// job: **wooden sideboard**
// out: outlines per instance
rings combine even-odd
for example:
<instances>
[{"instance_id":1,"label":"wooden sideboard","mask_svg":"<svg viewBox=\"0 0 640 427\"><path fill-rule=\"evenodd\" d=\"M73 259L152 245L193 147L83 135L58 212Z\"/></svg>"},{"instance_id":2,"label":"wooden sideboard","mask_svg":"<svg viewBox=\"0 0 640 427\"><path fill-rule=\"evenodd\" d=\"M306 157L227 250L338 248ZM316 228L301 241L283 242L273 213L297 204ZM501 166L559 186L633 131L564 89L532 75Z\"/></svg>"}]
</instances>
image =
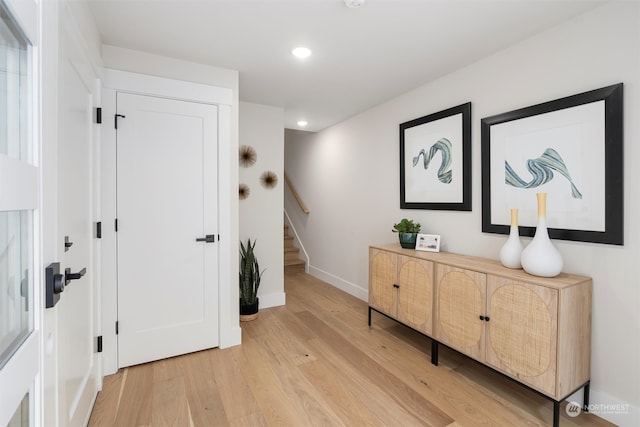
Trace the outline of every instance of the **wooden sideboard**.
<instances>
[{"instance_id":1,"label":"wooden sideboard","mask_svg":"<svg viewBox=\"0 0 640 427\"><path fill-rule=\"evenodd\" d=\"M559 403L583 387L585 404L588 408L590 370L592 279L563 273L553 278L532 276L521 270L514 270L502 266L499 261L444 252L425 252L401 248L399 243L369 247L369 327L373 310L404 324L432 339L431 363L438 365L438 345L442 344L468 356L517 381L554 402L554 426L559 426Z\"/></svg>"}]
</instances>

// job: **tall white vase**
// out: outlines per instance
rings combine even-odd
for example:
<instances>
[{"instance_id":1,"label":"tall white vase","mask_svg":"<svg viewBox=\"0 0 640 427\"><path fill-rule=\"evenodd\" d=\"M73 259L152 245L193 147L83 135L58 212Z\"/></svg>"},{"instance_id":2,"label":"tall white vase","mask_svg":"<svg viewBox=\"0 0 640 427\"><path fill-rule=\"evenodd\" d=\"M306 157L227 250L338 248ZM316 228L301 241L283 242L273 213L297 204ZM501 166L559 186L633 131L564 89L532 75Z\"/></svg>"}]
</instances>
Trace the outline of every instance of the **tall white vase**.
<instances>
[{"instance_id":1,"label":"tall white vase","mask_svg":"<svg viewBox=\"0 0 640 427\"><path fill-rule=\"evenodd\" d=\"M518 269L522 268L521 261L521 255L523 250L523 246L520 240L518 225L518 209L511 209L511 221L509 237L501 249L500 254L500 262L506 267L514 269Z\"/></svg>"},{"instance_id":2,"label":"tall white vase","mask_svg":"<svg viewBox=\"0 0 640 427\"><path fill-rule=\"evenodd\" d=\"M538 207L538 223L534 237L530 244L523 250L521 257L522 266L525 271L530 274L543 277L555 277L562 271L563 263L562 257L551 241L548 234L546 216L546 193L537 193Z\"/></svg>"}]
</instances>

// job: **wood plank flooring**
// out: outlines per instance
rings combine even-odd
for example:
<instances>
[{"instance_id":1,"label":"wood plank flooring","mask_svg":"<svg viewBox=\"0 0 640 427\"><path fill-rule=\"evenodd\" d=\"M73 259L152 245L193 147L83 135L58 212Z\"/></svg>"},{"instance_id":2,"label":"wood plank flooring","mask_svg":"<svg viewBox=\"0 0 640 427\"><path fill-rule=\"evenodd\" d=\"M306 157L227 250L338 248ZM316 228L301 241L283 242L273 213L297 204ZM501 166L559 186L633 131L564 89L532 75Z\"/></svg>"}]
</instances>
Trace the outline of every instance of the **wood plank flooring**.
<instances>
[{"instance_id":1,"label":"wood plank flooring","mask_svg":"<svg viewBox=\"0 0 640 427\"><path fill-rule=\"evenodd\" d=\"M105 378L103 389L98 395L89 426L360 426L423 426L446 427L503 426L551 426L553 407L551 402L473 361L441 346L437 368L430 363L430 339L376 313L372 314L372 328L367 327L367 304L302 272L285 272L286 306L261 310L258 320L242 324L242 345L227 349L214 349L123 369ZM609 426L613 425L589 413L572 418L566 415L563 407L560 426Z\"/></svg>"}]
</instances>

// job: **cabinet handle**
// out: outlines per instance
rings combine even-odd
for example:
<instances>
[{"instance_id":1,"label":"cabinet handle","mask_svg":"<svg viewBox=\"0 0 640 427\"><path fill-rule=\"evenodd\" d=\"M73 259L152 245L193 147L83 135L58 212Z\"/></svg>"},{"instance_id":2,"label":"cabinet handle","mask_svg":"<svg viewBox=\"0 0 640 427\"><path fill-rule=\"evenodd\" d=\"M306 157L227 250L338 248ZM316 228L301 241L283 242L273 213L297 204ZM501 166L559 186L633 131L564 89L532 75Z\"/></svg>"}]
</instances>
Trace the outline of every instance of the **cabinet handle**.
<instances>
[{"instance_id":1,"label":"cabinet handle","mask_svg":"<svg viewBox=\"0 0 640 427\"><path fill-rule=\"evenodd\" d=\"M486 321L489 321L490 320L489 316L485 316L481 315L479 316L480 320Z\"/></svg>"},{"instance_id":2,"label":"cabinet handle","mask_svg":"<svg viewBox=\"0 0 640 427\"><path fill-rule=\"evenodd\" d=\"M485 316L481 315L479 317L480 320L484 321L485 320Z\"/></svg>"},{"instance_id":3,"label":"cabinet handle","mask_svg":"<svg viewBox=\"0 0 640 427\"><path fill-rule=\"evenodd\" d=\"M396 284L393 284L393 287L397 289L399 289L400 286Z\"/></svg>"}]
</instances>

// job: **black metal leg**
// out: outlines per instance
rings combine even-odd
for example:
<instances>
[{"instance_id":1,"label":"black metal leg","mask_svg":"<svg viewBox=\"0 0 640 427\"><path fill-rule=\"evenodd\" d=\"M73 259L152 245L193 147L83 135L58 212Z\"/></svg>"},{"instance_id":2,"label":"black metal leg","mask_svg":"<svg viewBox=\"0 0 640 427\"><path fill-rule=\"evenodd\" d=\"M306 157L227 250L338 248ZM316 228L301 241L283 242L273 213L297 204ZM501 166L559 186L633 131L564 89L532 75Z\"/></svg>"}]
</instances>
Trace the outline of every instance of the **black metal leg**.
<instances>
[{"instance_id":1,"label":"black metal leg","mask_svg":"<svg viewBox=\"0 0 640 427\"><path fill-rule=\"evenodd\" d=\"M553 422L553 427L559 427L560 409L560 402L558 401L554 401L554 405Z\"/></svg>"},{"instance_id":2,"label":"black metal leg","mask_svg":"<svg viewBox=\"0 0 640 427\"><path fill-rule=\"evenodd\" d=\"M432 339L431 352L431 363L436 366L438 366L438 343L436 340Z\"/></svg>"},{"instance_id":3,"label":"black metal leg","mask_svg":"<svg viewBox=\"0 0 640 427\"><path fill-rule=\"evenodd\" d=\"M368 307L368 325L370 328L371 324L371 307Z\"/></svg>"},{"instance_id":4,"label":"black metal leg","mask_svg":"<svg viewBox=\"0 0 640 427\"><path fill-rule=\"evenodd\" d=\"M590 382L587 382L583 390L583 401L584 399L583 410L585 412L589 412L589 404Z\"/></svg>"}]
</instances>

